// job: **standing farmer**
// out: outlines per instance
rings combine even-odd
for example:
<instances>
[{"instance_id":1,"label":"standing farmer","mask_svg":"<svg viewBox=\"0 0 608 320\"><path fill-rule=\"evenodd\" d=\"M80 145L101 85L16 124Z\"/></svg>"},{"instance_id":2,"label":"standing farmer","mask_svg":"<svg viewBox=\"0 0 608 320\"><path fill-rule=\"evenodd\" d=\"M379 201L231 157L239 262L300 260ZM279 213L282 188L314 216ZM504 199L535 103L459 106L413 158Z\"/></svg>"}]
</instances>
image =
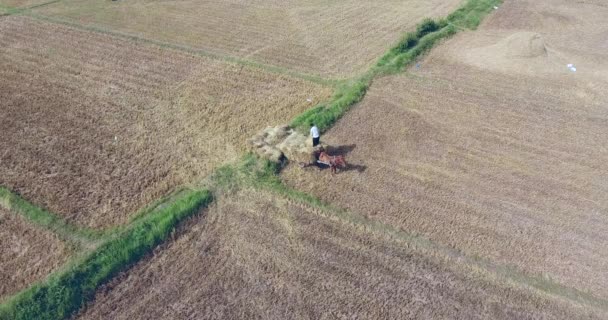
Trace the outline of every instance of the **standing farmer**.
<instances>
[{"instance_id":1,"label":"standing farmer","mask_svg":"<svg viewBox=\"0 0 608 320\"><path fill-rule=\"evenodd\" d=\"M320 141L320 137L319 130L315 124L311 122L310 124L311 128L310 130L312 138L313 146L314 147L318 145Z\"/></svg>"}]
</instances>

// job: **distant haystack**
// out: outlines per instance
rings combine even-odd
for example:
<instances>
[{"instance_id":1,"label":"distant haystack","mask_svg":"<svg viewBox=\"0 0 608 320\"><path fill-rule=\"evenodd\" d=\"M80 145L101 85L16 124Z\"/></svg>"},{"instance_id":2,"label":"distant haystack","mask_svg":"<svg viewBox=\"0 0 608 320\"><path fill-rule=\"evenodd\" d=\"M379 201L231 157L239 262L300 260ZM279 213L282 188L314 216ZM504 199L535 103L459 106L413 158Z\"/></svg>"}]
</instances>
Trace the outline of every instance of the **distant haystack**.
<instances>
[{"instance_id":1,"label":"distant haystack","mask_svg":"<svg viewBox=\"0 0 608 320\"><path fill-rule=\"evenodd\" d=\"M506 57L529 58L543 56L547 54L544 40L540 34L532 32L518 32L504 39L496 45L501 48Z\"/></svg>"},{"instance_id":2,"label":"distant haystack","mask_svg":"<svg viewBox=\"0 0 608 320\"><path fill-rule=\"evenodd\" d=\"M509 74L532 74L536 75L547 74L553 74L564 70L555 68L555 51L548 52L544 38L539 33L524 31L512 33L495 35L485 37L481 43L473 43L467 47L459 47L450 54L465 63L484 69L497 71Z\"/></svg>"},{"instance_id":3,"label":"distant haystack","mask_svg":"<svg viewBox=\"0 0 608 320\"><path fill-rule=\"evenodd\" d=\"M247 141L253 152L273 162L279 162L285 158L296 161L305 162L309 162L312 152L312 141L306 136L287 126L280 126L276 127L269 127L263 130Z\"/></svg>"}]
</instances>

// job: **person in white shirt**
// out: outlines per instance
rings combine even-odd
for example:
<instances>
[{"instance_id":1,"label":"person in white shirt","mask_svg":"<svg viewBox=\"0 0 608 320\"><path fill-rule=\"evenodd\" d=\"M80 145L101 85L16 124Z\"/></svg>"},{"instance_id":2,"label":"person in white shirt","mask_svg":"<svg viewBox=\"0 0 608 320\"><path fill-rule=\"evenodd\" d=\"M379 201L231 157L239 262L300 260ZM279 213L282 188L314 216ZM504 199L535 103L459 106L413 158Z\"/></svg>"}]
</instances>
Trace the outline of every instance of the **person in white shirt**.
<instances>
[{"instance_id":1,"label":"person in white shirt","mask_svg":"<svg viewBox=\"0 0 608 320\"><path fill-rule=\"evenodd\" d=\"M313 147L317 146L318 145L320 141L320 137L319 130L315 124L311 122L310 124L311 126L310 132L312 137Z\"/></svg>"}]
</instances>

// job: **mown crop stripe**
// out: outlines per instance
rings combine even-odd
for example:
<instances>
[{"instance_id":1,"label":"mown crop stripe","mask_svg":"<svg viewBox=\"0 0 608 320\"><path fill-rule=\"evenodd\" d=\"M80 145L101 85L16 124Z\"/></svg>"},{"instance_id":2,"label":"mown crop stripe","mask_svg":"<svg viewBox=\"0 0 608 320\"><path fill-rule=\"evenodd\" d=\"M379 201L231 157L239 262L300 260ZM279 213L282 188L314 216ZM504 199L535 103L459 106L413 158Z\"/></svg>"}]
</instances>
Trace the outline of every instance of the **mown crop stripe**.
<instances>
[{"instance_id":1,"label":"mown crop stripe","mask_svg":"<svg viewBox=\"0 0 608 320\"><path fill-rule=\"evenodd\" d=\"M173 202L159 210L142 217L115 237L102 244L95 250L71 266L67 270L51 276L43 283L37 284L14 296L0 306L0 319L24 319L63 319L68 317L78 310L88 301L92 299L98 287L107 282L118 273L126 269L152 250L156 246L165 240L178 223L195 213L201 208L208 205L212 200L212 194L208 191L190 191L184 193Z\"/></svg>"},{"instance_id":2,"label":"mown crop stripe","mask_svg":"<svg viewBox=\"0 0 608 320\"><path fill-rule=\"evenodd\" d=\"M376 77L399 72L429 50L439 41L458 33L458 27L474 29L478 26L485 15L492 11L494 7L500 4L503 0L468 0L464 5L451 14L447 18L438 20L426 19L421 23L417 25L416 31L407 34L376 63L370 70L360 77L345 84L339 88L329 102L323 103L299 115L289 124L293 127L303 129L313 122L324 133L354 105L362 100L373 81Z\"/></svg>"}]
</instances>

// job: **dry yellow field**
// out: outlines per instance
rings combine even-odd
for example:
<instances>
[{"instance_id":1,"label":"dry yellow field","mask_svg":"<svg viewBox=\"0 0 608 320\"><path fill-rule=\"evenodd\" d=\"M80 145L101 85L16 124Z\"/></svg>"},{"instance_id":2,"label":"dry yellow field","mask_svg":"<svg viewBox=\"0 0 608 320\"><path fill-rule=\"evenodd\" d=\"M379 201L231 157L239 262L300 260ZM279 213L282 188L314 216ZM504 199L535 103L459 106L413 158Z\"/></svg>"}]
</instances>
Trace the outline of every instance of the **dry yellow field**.
<instances>
[{"instance_id":1,"label":"dry yellow field","mask_svg":"<svg viewBox=\"0 0 608 320\"><path fill-rule=\"evenodd\" d=\"M362 171L351 170L332 177L328 172L306 171L294 166L283 175L286 181L327 201L387 224L418 234L472 256L479 256L533 275L551 279L564 286L588 293L608 305L608 251L607 242L608 218L605 214L608 207L608 150L605 143L608 133L608 72L608 57L598 33L608 31L608 8L591 4L572 4L566 1L555 0L540 3L533 1L506 2L475 32L462 33L438 47L407 74L379 79L375 82L362 103L355 107L322 139L331 145L356 145L346 156L349 163L367 168ZM523 31L540 34L545 47L535 52L531 41L537 41ZM570 22L573 30L555 28L556 15ZM568 62L578 66L577 72L568 71Z\"/></svg>"},{"instance_id":2,"label":"dry yellow field","mask_svg":"<svg viewBox=\"0 0 608 320\"><path fill-rule=\"evenodd\" d=\"M176 51L137 43L110 36L76 30L60 25L36 21L26 17L8 16L0 20L0 123L2 130L0 138L0 184L19 193L28 199L80 225L103 227L123 224L135 210L173 190L179 185L198 182L218 165L238 157L244 149L246 139L266 123L283 123L331 94L331 88L249 67L193 56Z\"/></svg>"},{"instance_id":3,"label":"dry yellow field","mask_svg":"<svg viewBox=\"0 0 608 320\"><path fill-rule=\"evenodd\" d=\"M0 207L0 258L0 301L9 296L27 287L33 283L42 279L64 263L68 258L70 251L68 247L52 233L33 227L21 217L7 210Z\"/></svg>"},{"instance_id":4,"label":"dry yellow field","mask_svg":"<svg viewBox=\"0 0 608 320\"><path fill-rule=\"evenodd\" d=\"M76 319L350 319L520 319L593 317L597 315L574 306L562 305L527 292L493 284L478 276L463 275L389 237L373 234L323 216L318 209L264 192L245 190L220 197L210 209L186 224L175 238L98 293L95 299Z\"/></svg>"},{"instance_id":5,"label":"dry yellow field","mask_svg":"<svg viewBox=\"0 0 608 320\"><path fill-rule=\"evenodd\" d=\"M303 72L335 77L345 77L367 69L381 55L407 31L411 29L423 18L445 16L460 4L462 0L411 0L403 1L387 0L365 1L350 0L330 1L315 0L263 1L213 1L209 0L161 1L142 0L126 1L106 1L65 0L37 9L37 14L68 20L82 25L91 26L181 45L217 54L244 58Z\"/></svg>"},{"instance_id":6,"label":"dry yellow field","mask_svg":"<svg viewBox=\"0 0 608 320\"><path fill-rule=\"evenodd\" d=\"M98 229L126 227L99 237L91 231L91 248L102 242L90 263L47 292L72 291L87 298L86 306L56 299L76 319L608 319L608 147L608 6L601 0L504 0L475 31L460 30L402 73L376 77L362 100L320 138L345 157L350 166L334 175L317 167L290 163L279 176L291 191L246 170L267 163L242 161L247 139L263 128L287 123L299 113L328 100L333 91L328 78L346 78L364 72L399 38L426 17L446 16L463 0L338 0L166 1L144 0L0 0L0 185L77 226ZM23 218L0 206L0 301L44 278L66 262L73 250L53 234L39 229ZM138 219L133 230L127 226L135 211L183 186L213 189L213 203L172 231L173 221L187 212L156 212L153 225ZM78 290L81 283L96 290L94 299ZM145 251L165 236L170 238L152 251ZM169 209L178 211L187 206L188 199ZM121 270L107 276L98 270ZM133 253L134 266L123 259ZM31 301L45 301L34 293Z\"/></svg>"}]
</instances>

